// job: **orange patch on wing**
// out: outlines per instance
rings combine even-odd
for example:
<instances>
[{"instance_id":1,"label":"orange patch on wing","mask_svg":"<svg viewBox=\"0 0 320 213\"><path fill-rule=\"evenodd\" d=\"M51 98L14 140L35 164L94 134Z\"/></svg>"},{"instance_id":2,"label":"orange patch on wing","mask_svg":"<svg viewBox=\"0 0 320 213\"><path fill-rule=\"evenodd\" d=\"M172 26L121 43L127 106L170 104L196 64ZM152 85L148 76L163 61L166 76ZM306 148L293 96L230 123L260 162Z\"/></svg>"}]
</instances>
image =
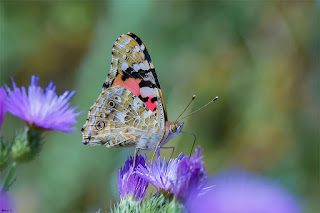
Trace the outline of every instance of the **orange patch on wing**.
<instances>
[{"instance_id":1,"label":"orange patch on wing","mask_svg":"<svg viewBox=\"0 0 320 213\"><path fill-rule=\"evenodd\" d=\"M140 84L141 80L142 79L139 79L129 78L124 81L121 79L121 75L118 75L114 81L112 85L113 86L119 86L123 87L127 89L137 96L138 98L140 94L139 82Z\"/></svg>"}]
</instances>

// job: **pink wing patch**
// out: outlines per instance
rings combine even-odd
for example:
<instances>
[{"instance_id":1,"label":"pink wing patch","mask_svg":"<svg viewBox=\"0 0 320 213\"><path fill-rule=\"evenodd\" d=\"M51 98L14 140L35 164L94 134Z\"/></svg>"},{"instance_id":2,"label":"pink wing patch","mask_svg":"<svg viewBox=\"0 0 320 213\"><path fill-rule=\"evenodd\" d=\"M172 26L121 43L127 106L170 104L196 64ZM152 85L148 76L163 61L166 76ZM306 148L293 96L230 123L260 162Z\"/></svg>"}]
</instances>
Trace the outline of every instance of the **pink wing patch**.
<instances>
[{"instance_id":1,"label":"pink wing patch","mask_svg":"<svg viewBox=\"0 0 320 213\"><path fill-rule=\"evenodd\" d=\"M140 90L141 96L143 100L146 105L151 111L155 111L157 107L157 103L156 101L157 99L155 95L155 90L153 88L147 87L141 87Z\"/></svg>"},{"instance_id":2,"label":"pink wing patch","mask_svg":"<svg viewBox=\"0 0 320 213\"><path fill-rule=\"evenodd\" d=\"M155 98L153 97L149 97L148 101L146 102L145 103L148 108L153 112L156 111L157 107L157 103L155 102L156 101L152 102L152 98Z\"/></svg>"},{"instance_id":3,"label":"pink wing patch","mask_svg":"<svg viewBox=\"0 0 320 213\"><path fill-rule=\"evenodd\" d=\"M124 81L120 78L123 76L119 75L118 75L116 79L114 81L112 85L113 86L119 86L123 87L127 89L133 93L138 97L139 97L140 93L140 89L139 84L141 81L141 79L128 78Z\"/></svg>"},{"instance_id":4,"label":"pink wing patch","mask_svg":"<svg viewBox=\"0 0 320 213\"><path fill-rule=\"evenodd\" d=\"M126 88L142 100L149 109L153 112L156 110L157 106L157 101L156 103L157 98L155 96L154 89L149 87L144 87L140 88L139 85L139 84L142 80L141 79L129 78L128 78L124 81L122 80L122 76L120 75L119 74L113 83L112 86L120 86Z\"/></svg>"}]
</instances>

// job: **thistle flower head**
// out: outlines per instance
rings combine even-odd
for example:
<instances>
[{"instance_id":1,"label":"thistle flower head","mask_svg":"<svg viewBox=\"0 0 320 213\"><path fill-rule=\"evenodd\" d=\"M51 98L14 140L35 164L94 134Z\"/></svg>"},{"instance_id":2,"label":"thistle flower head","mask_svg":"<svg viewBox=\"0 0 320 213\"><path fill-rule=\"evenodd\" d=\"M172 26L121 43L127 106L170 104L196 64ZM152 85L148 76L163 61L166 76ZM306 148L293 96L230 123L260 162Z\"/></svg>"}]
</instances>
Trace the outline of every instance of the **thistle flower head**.
<instances>
[{"instance_id":1,"label":"thistle flower head","mask_svg":"<svg viewBox=\"0 0 320 213\"><path fill-rule=\"evenodd\" d=\"M132 156L131 155L125 163L124 167L119 169L118 171L118 175L119 189L121 199L126 196L129 195L135 198L136 200L141 201L145 195L147 187L148 187L148 182L138 176L135 172L138 166L144 168L146 167L145 161L144 157L140 155L136 155L137 156L134 160ZM135 161L135 165L133 166L134 162Z\"/></svg>"},{"instance_id":2,"label":"thistle flower head","mask_svg":"<svg viewBox=\"0 0 320 213\"><path fill-rule=\"evenodd\" d=\"M170 159L168 163L164 158L161 160L159 149L158 151L157 158L157 162L152 162L148 159L148 165L150 166L144 167L139 166L137 170L137 174L142 178L150 183L156 188L160 191L164 192L165 193L173 193L174 191L174 184L177 180L177 172L179 164L183 158L183 154L181 152L179 155L176 159Z\"/></svg>"},{"instance_id":3,"label":"thistle flower head","mask_svg":"<svg viewBox=\"0 0 320 213\"><path fill-rule=\"evenodd\" d=\"M55 93L56 85L55 87L51 81L44 91L39 85L39 76L32 76L30 85L27 92L25 87L18 88L12 78L12 84L13 88L11 92L11 89L5 85L5 87L8 93L8 97L7 102L8 112L18 117L27 122L29 126L33 126L44 129L49 130L56 130L69 133L74 129L72 125L77 123L75 118L83 112L75 112L78 107L71 107L69 102L72 97L75 93L75 91L70 92L66 91L61 95L59 96Z\"/></svg>"},{"instance_id":4,"label":"thistle flower head","mask_svg":"<svg viewBox=\"0 0 320 213\"><path fill-rule=\"evenodd\" d=\"M206 182L205 166L203 165L200 147L196 150L196 154L190 157L184 156L181 152L176 159L170 159L168 163L164 157L161 161L159 150L158 151L157 161L155 162L148 161L149 166L144 168L140 167L137 170L137 174L142 178L146 180L150 183L161 192L173 194L175 198L181 199L185 199L190 196L190 194L196 195L204 189Z\"/></svg>"},{"instance_id":5,"label":"thistle flower head","mask_svg":"<svg viewBox=\"0 0 320 213\"><path fill-rule=\"evenodd\" d=\"M1 130L2 124L4 120L7 109L7 105L6 100L7 96L6 95L6 91L2 88L0 88L0 137L1 135Z\"/></svg>"}]
</instances>

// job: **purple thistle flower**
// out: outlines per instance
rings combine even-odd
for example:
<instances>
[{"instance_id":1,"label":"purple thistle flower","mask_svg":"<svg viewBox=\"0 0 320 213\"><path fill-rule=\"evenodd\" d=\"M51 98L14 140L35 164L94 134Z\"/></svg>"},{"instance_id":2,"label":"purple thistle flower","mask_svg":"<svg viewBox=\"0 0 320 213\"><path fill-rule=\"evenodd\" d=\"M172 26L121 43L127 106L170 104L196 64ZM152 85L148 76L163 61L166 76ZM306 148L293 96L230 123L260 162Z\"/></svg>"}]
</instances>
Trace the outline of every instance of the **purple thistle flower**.
<instances>
[{"instance_id":1,"label":"purple thistle flower","mask_svg":"<svg viewBox=\"0 0 320 213\"><path fill-rule=\"evenodd\" d=\"M204 195L192 200L186 204L190 213L197 212L234 213L232 212L245 213L253 213L257 212L266 213L296 213L301 212L298 202L287 192L279 186L271 182L267 178L258 177L242 171L232 171L223 173L214 177L212 181L215 185L214 188Z\"/></svg>"},{"instance_id":2,"label":"purple thistle flower","mask_svg":"<svg viewBox=\"0 0 320 213\"><path fill-rule=\"evenodd\" d=\"M0 88L0 132L1 134L1 129L5 116L7 109L7 105L6 100L7 96L6 95L6 91L2 88Z\"/></svg>"},{"instance_id":3,"label":"purple thistle flower","mask_svg":"<svg viewBox=\"0 0 320 213\"><path fill-rule=\"evenodd\" d=\"M56 88L51 81L44 91L38 84L39 82L39 76L31 76L31 83L28 89L28 94L26 91L25 87L18 88L12 78L12 83L13 89L11 92L10 88L5 85L5 87L8 93L7 105L8 107L8 112L20 118L29 124L28 125L49 130L56 130L64 132L70 133L75 129L71 126L77 123L75 117L81 114L82 112L75 113L77 107L71 107L69 102L72 97L75 93L75 91L70 92L66 91L58 97L55 91Z\"/></svg>"},{"instance_id":4,"label":"purple thistle flower","mask_svg":"<svg viewBox=\"0 0 320 213\"><path fill-rule=\"evenodd\" d=\"M200 147L198 147L195 155L191 156L191 158L180 153L176 159L170 159L168 163L164 157L161 162L160 154L158 149L158 156L156 162L151 162L148 160L149 167L138 167L137 174L142 178L146 180L150 183L161 192L173 194L176 198L181 199L185 199L190 198L191 194L196 196L204 190L204 186L206 182L205 166L203 166L202 156L200 156L201 151Z\"/></svg>"},{"instance_id":5,"label":"purple thistle flower","mask_svg":"<svg viewBox=\"0 0 320 213\"><path fill-rule=\"evenodd\" d=\"M150 183L156 188L160 191L162 191L165 193L173 193L174 191L174 184L177 180L177 173L178 167L183 157L183 155L181 152L179 155L176 159L170 159L168 163L164 157L161 162L161 159L159 149L158 150L158 154L157 160L156 162L152 162L148 160L148 165L150 166L144 167L139 166L137 169L136 173L142 178Z\"/></svg>"},{"instance_id":6,"label":"purple thistle flower","mask_svg":"<svg viewBox=\"0 0 320 213\"><path fill-rule=\"evenodd\" d=\"M190 156L192 157L185 156L180 163L178 168L176 181L175 181L173 190L176 197L181 198L189 199L195 197L200 193L201 193L205 190L205 186L207 182L207 174L205 174L205 168L204 163L202 160L203 156L200 155L202 151L199 146L195 151L195 155Z\"/></svg>"},{"instance_id":7,"label":"purple thistle flower","mask_svg":"<svg viewBox=\"0 0 320 213\"><path fill-rule=\"evenodd\" d=\"M148 186L148 182L138 176L135 172L138 166L144 168L146 167L145 161L144 157L140 155L136 155L135 164L134 168L133 165L134 160L132 156L130 156L126 162L124 167L119 169L118 172L118 176L119 188L120 196L121 200L124 196L130 195L132 196L139 201L141 201L144 197ZM130 175L131 171L133 173Z\"/></svg>"}]
</instances>

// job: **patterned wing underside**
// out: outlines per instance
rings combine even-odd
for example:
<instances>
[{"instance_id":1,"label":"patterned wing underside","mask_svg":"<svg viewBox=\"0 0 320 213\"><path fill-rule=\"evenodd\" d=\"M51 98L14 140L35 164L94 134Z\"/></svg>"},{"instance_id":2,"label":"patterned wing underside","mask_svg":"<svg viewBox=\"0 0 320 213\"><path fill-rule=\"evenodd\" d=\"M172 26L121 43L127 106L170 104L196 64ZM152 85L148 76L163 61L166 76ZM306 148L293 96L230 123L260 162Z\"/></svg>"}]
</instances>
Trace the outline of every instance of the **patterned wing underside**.
<instances>
[{"instance_id":1,"label":"patterned wing underside","mask_svg":"<svg viewBox=\"0 0 320 213\"><path fill-rule=\"evenodd\" d=\"M127 33L129 34L120 36L112 48L112 59L110 71L103 86L103 90L106 90L111 87L120 86L130 90L135 95L152 111L159 121L160 128L164 128L167 118L165 106L162 94L153 63L152 62L149 54L145 46L139 37L132 33Z\"/></svg>"},{"instance_id":2,"label":"patterned wing underside","mask_svg":"<svg viewBox=\"0 0 320 213\"><path fill-rule=\"evenodd\" d=\"M93 106L90 108L88 118L81 131L83 132L83 143L90 145L104 145L108 147L136 147L144 149L154 149L156 144L162 139L164 133L162 128L160 128L156 117L152 111L148 109L144 103L133 93L123 87L116 86L104 90L100 95Z\"/></svg>"}]
</instances>

